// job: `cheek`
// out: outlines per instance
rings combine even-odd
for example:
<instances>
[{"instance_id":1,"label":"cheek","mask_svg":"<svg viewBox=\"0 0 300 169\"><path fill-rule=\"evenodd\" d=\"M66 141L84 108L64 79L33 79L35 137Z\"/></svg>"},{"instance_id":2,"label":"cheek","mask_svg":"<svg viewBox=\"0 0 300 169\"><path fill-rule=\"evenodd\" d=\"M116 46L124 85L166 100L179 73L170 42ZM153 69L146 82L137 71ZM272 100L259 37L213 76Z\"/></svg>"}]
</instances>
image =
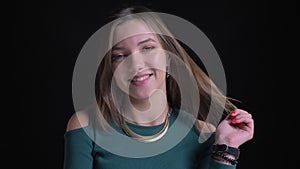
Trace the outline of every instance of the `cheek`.
<instances>
[{"instance_id":1,"label":"cheek","mask_svg":"<svg viewBox=\"0 0 300 169\"><path fill-rule=\"evenodd\" d=\"M117 86L123 90L127 91L128 90L129 84L128 77L129 79L128 73L129 75L128 70L128 68L123 63L125 62L114 62L116 63L112 63L112 67L113 79L114 79L116 83L116 87Z\"/></svg>"},{"instance_id":2,"label":"cheek","mask_svg":"<svg viewBox=\"0 0 300 169\"><path fill-rule=\"evenodd\" d=\"M117 65L112 65L112 68L113 78L119 83L122 78L123 75L124 77L124 73L121 67Z\"/></svg>"},{"instance_id":3,"label":"cheek","mask_svg":"<svg viewBox=\"0 0 300 169\"><path fill-rule=\"evenodd\" d=\"M165 72L166 71L167 63L167 58L165 52L163 50L159 50L156 52L154 52L150 55L152 56L145 57L147 58L146 60L148 64L149 67L154 68L161 71Z\"/></svg>"},{"instance_id":4,"label":"cheek","mask_svg":"<svg viewBox=\"0 0 300 169\"><path fill-rule=\"evenodd\" d=\"M126 93L128 93L129 86L128 82L127 84L125 80L124 82L124 75L120 73L122 72L117 71L115 71L113 75L113 79L111 87L112 87L112 91L117 92L121 91L120 90ZM116 97L118 94L119 93L116 93Z\"/></svg>"},{"instance_id":5,"label":"cheek","mask_svg":"<svg viewBox=\"0 0 300 169\"><path fill-rule=\"evenodd\" d=\"M157 72L156 70L156 73L157 79L162 80L164 81L165 79L166 74L165 71L158 70Z\"/></svg>"},{"instance_id":6,"label":"cheek","mask_svg":"<svg viewBox=\"0 0 300 169\"><path fill-rule=\"evenodd\" d=\"M114 63L113 64L112 62L111 67L113 73L116 71L118 64Z\"/></svg>"},{"instance_id":7,"label":"cheek","mask_svg":"<svg viewBox=\"0 0 300 169\"><path fill-rule=\"evenodd\" d=\"M113 74L116 70L120 69L120 65L123 65L121 63L123 62L121 61L115 61L111 63L111 67Z\"/></svg>"}]
</instances>

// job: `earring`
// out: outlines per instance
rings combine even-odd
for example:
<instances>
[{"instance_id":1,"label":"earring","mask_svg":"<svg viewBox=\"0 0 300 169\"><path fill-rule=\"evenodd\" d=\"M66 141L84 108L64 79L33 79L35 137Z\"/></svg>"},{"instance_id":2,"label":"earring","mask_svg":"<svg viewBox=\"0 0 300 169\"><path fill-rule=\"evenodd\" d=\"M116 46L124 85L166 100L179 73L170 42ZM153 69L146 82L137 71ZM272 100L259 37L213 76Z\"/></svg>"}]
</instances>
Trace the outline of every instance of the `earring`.
<instances>
[{"instance_id":1,"label":"earring","mask_svg":"<svg viewBox=\"0 0 300 169\"><path fill-rule=\"evenodd\" d=\"M166 77L169 78L170 77L170 73L169 75L168 71Z\"/></svg>"},{"instance_id":2,"label":"earring","mask_svg":"<svg viewBox=\"0 0 300 169\"><path fill-rule=\"evenodd\" d=\"M169 78L170 74L168 72L168 65L166 68L166 78Z\"/></svg>"}]
</instances>

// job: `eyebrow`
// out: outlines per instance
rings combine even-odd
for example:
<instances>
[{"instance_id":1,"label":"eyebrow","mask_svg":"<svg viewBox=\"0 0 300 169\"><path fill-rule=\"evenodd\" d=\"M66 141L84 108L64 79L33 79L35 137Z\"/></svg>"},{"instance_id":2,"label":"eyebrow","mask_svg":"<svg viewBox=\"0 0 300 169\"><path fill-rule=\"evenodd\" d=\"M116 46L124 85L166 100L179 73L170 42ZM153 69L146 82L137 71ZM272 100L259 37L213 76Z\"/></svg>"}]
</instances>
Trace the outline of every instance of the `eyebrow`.
<instances>
[{"instance_id":1,"label":"eyebrow","mask_svg":"<svg viewBox=\"0 0 300 169\"><path fill-rule=\"evenodd\" d=\"M144 43L151 41L152 42L156 42L154 39L150 38L147 39L142 41L138 43L138 46L142 45Z\"/></svg>"},{"instance_id":2,"label":"eyebrow","mask_svg":"<svg viewBox=\"0 0 300 169\"><path fill-rule=\"evenodd\" d=\"M150 42L157 42L153 39L151 38L147 38L149 39L146 39L142 41L138 42L137 46L138 45L139 46L145 43ZM119 50L123 50L126 48L122 47L118 47L116 46L112 48L112 51Z\"/></svg>"}]
</instances>

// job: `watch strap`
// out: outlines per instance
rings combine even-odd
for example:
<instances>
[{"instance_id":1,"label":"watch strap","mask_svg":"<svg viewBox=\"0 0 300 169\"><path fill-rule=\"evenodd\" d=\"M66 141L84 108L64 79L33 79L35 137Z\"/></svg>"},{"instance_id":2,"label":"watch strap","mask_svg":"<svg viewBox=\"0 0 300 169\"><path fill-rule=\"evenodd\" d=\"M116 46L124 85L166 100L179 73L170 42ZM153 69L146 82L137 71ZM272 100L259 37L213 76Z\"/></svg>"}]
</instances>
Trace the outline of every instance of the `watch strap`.
<instances>
[{"instance_id":1,"label":"watch strap","mask_svg":"<svg viewBox=\"0 0 300 169\"><path fill-rule=\"evenodd\" d=\"M234 156L236 160L237 159L238 159L240 154L240 150L237 148L229 146L225 144L214 144L212 147L213 154L214 153L219 152L223 152Z\"/></svg>"}]
</instances>

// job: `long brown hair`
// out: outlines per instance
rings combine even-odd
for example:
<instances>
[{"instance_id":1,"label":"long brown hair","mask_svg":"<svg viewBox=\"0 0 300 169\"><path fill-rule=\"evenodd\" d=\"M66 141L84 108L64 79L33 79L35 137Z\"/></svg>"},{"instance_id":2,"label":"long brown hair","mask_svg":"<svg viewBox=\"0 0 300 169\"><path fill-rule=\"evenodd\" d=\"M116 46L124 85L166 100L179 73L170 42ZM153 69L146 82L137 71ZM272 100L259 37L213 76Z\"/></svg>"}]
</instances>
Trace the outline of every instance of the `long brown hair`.
<instances>
[{"instance_id":1,"label":"long brown hair","mask_svg":"<svg viewBox=\"0 0 300 169\"><path fill-rule=\"evenodd\" d=\"M132 19L139 19L148 25L151 29L155 31L164 49L175 55L187 65L188 65L196 81L200 99L201 100L200 104L193 104L193 99L190 100L191 107L194 105L198 105L196 114L194 114L199 120L205 120L210 109L217 111L223 111L220 113L226 113L237 108L235 106L230 100L232 99L223 94L219 89L180 44L159 18L158 16L153 13L150 9L142 6L134 6L136 7L125 8L111 18L118 21L111 27L111 37L114 30L117 25ZM101 126L105 127L106 122L110 122L112 120L118 125L121 121L121 117L115 105L111 91L112 76L110 51L112 44L108 42L108 51L101 63L98 70L96 80L96 98L101 114L98 114L97 120L100 120ZM182 103L181 100L180 90L176 81L171 75L167 80L166 85L168 103L170 107L179 109ZM186 91L190 93L194 91ZM143 15L136 15L141 14Z\"/></svg>"}]
</instances>

